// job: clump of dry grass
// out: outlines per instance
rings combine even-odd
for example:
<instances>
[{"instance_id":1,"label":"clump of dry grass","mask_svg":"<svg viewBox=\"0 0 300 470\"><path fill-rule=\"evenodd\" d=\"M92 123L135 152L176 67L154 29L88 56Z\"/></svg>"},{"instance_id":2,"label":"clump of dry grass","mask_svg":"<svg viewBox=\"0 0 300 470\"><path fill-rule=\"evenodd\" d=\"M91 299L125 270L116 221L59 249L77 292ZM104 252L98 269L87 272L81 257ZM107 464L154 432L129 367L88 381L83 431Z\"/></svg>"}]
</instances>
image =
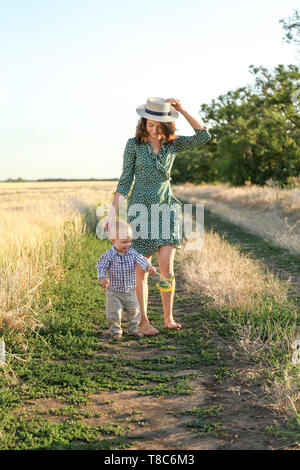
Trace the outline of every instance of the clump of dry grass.
<instances>
[{"instance_id":1,"label":"clump of dry grass","mask_svg":"<svg viewBox=\"0 0 300 470\"><path fill-rule=\"evenodd\" d=\"M273 379L269 384L265 384L265 390L273 396L274 398L273 408L281 413L286 413L288 409L292 415L296 418L296 422L300 425L300 418L299 414L300 406L299 378L295 378L295 374L291 374L291 369L283 369L282 376L279 380L275 375Z\"/></svg>"},{"instance_id":2,"label":"clump of dry grass","mask_svg":"<svg viewBox=\"0 0 300 470\"><path fill-rule=\"evenodd\" d=\"M112 198L112 192L116 186L115 182L65 182L61 183L4 183L0 184L1 203L0 208L0 333L13 335L14 339L26 350L26 331L34 329L41 324L36 308L44 281L49 276L57 280L64 276L63 258L66 245L70 244L75 248L86 230L84 218L85 211L100 202L110 202Z\"/></svg>"},{"instance_id":3,"label":"clump of dry grass","mask_svg":"<svg viewBox=\"0 0 300 470\"><path fill-rule=\"evenodd\" d=\"M231 187L223 184L215 185L196 185L189 183L173 186L173 191L176 196L189 203L202 203L213 212L221 216L229 221L246 229L250 232L272 241L276 244L292 251L296 253L300 253L300 189L283 189L268 187L261 187L254 185L242 187Z\"/></svg>"},{"instance_id":4,"label":"clump of dry grass","mask_svg":"<svg viewBox=\"0 0 300 470\"><path fill-rule=\"evenodd\" d=\"M203 248L196 250L188 250L182 249L180 253L180 258L183 271L187 284L187 288L190 293L205 292L206 295L212 299L215 306L222 306L243 307L253 311L257 306L262 296L271 296L278 301L286 299L288 292L288 285L280 281L278 277L268 271L259 261L251 259L248 255L240 253L237 248L230 245L225 238L212 231L205 232Z\"/></svg>"},{"instance_id":5,"label":"clump of dry grass","mask_svg":"<svg viewBox=\"0 0 300 470\"><path fill-rule=\"evenodd\" d=\"M5 221L5 230L2 225L0 244L0 303L1 307L0 320L0 330L14 336L15 340L23 344L23 349L26 349L25 333L28 329L32 330L41 325L35 306L39 299L41 288L47 276L51 276L54 280L62 277L64 272L62 262L66 244L71 243L75 246L84 232L82 218L77 215L69 225L62 219L58 225L51 226L42 219L38 222L33 220L31 224L24 223L23 228L20 224L12 226L8 216Z\"/></svg>"}]
</instances>

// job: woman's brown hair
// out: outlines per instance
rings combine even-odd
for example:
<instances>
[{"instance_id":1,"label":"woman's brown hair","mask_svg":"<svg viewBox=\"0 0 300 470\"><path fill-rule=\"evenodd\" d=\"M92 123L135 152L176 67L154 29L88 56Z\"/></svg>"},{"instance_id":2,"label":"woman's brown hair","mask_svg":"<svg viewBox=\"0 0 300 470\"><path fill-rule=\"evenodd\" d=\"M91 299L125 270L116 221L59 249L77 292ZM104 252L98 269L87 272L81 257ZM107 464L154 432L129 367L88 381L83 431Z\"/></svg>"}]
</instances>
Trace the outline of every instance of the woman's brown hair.
<instances>
[{"instance_id":1,"label":"woman's brown hair","mask_svg":"<svg viewBox=\"0 0 300 470\"><path fill-rule=\"evenodd\" d=\"M148 135L148 133L146 129L146 125L147 119L143 117L142 116L137 125L135 138L136 142L140 144L146 142ZM176 139L175 130L176 130L174 122L161 122L162 131L162 135L165 139L167 142L171 142L175 140Z\"/></svg>"}]
</instances>

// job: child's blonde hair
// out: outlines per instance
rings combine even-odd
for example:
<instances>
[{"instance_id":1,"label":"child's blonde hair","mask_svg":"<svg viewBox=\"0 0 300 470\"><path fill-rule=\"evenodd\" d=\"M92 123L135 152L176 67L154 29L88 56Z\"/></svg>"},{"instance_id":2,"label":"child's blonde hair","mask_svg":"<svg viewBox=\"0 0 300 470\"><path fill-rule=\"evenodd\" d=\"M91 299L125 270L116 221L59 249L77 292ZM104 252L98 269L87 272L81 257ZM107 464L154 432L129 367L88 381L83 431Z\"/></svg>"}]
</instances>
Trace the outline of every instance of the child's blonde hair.
<instances>
[{"instance_id":1,"label":"child's blonde hair","mask_svg":"<svg viewBox=\"0 0 300 470\"><path fill-rule=\"evenodd\" d=\"M115 221L110 228L109 232L108 233L110 239L127 239L128 237L132 238L132 229L130 225L126 222L122 220L118 221Z\"/></svg>"}]
</instances>

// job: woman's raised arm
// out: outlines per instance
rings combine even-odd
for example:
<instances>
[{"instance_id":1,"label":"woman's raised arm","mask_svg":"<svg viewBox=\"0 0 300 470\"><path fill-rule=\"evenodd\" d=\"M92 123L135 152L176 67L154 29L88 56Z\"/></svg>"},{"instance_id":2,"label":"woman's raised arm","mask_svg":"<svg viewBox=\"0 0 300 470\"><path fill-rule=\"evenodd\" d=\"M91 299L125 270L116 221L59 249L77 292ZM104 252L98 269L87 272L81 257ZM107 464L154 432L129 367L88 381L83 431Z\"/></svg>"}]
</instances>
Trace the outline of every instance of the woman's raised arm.
<instances>
[{"instance_id":1,"label":"woman's raised arm","mask_svg":"<svg viewBox=\"0 0 300 470\"><path fill-rule=\"evenodd\" d=\"M210 135L202 121L191 116L182 106L180 101L176 99L170 98L164 101L169 101L174 109L182 114L193 128L196 133L192 136L178 136L174 142L175 148L175 152L178 152L188 150L192 150L205 143L211 139L211 135Z\"/></svg>"}]
</instances>

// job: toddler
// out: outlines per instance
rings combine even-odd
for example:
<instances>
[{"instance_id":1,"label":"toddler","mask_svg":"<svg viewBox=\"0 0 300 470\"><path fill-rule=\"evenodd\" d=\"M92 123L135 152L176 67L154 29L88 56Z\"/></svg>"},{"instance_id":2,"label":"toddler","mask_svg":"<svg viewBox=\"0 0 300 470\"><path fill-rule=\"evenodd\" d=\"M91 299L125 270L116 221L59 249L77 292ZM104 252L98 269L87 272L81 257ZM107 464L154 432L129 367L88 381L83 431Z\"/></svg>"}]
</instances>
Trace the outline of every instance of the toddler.
<instances>
[{"instance_id":1,"label":"toddler","mask_svg":"<svg viewBox=\"0 0 300 470\"><path fill-rule=\"evenodd\" d=\"M138 329L140 318L140 311L136 293L136 264L146 271L155 274L156 268L152 266L144 256L131 247L132 233L132 229L130 225L124 221L116 221L114 225L115 233L113 236L109 232L109 238L113 245L110 249L105 252L97 261L97 273L98 279L102 287L106 289L106 316L111 336L115 339L120 339L122 335L121 321L122 317L123 309L127 311L128 327L128 334L140 337L145 336Z\"/></svg>"}]
</instances>

